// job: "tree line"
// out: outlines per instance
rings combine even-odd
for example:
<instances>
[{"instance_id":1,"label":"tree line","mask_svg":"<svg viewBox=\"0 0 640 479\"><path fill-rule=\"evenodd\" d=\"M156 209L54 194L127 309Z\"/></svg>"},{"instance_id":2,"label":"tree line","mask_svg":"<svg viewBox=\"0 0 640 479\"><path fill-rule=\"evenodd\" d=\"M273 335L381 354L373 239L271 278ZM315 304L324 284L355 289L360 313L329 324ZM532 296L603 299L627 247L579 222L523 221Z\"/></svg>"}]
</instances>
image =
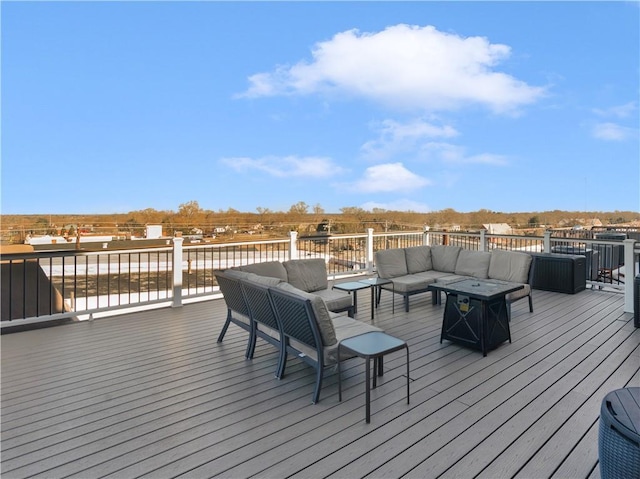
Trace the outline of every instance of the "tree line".
<instances>
[{"instance_id":1,"label":"tree line","mask_svg":"<svg viewBox=\"0 0 640 479\"><path fill-rule=\"evenodd\" d=\"M36 234L59 234L63 231L68 234L71 227L74 233L98 232L109 233L124 232L137 235L144 233L145 225L162 224L164 233L169 234L180 231L184 234L200 233L204 235L229 231L235 233L262 233L273 232L276 236L294 230L302 234L317 232L322 229L330 233L360 233L371 227L376 231L413 230L428 226L435 229L456 227L468 231L476 230L488 223L505 223L515 229L568 227L579 225L587 227L597 220L605 225L633 224L640 221L640 213L627 211L599 212L576 212L557 210L550 211L509 213L482 209L472 212L459 212L451 208L425 213L409 211L396 211L377 208L369 210L353 206L340 208L340 213L327 213L320 204L311 206L302 201L295 203L286 211L273 211L265 207L257 207L255 212L242 212L232 208L215 211L202 208L197 201L189 201L179 205L176 211L148 208L127 213L95 214L2 215L2 229L4 236L9 231Z\"/></svg>"}]
</instances>

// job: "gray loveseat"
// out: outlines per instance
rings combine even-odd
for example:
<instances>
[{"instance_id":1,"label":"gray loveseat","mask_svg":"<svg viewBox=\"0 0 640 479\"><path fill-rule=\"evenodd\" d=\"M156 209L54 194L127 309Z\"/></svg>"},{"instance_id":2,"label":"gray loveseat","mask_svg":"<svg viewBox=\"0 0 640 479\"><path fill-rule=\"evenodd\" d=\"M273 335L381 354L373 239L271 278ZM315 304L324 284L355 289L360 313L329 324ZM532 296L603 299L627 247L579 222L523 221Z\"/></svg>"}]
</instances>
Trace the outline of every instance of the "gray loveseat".
<instances>
[{"instance_id":1,"label":"gray loveseat","mask_svg":"<svg viewBox=\"0 0 640 479\"><path fill-rule=\"evenodd\" d=\"M381 287L404 296L405 311L409 311L409 296L429 291L429 286L436 282L449 282L467 278L488 279L495 281L504 281L522 284L524 288L506 296L508 306L519 299L528 298L530 311L533 312L531 289L531 283L533 276L533 265L532 256L527 253L497 249L490 252L469 250L457 246L439 245L437 246L420 246L382 250L375 252L375 263L379 277L391 280L393 285ZM439 293L432 291L434 304L441 302Z\"/></svg>"},{"instance_id":2,"label":"gray loveseat","mask_svg":"<svg viewBox=\"0 0 640 479\"><path fill-rule=\"evenodd\" d=\"M319 296L323 299L329 310L333 312L341 312L346 311L350 317L354 317L354 306L352 297L348 292L331 289L329 285L325 260L320 258L289 260L284 262L274 261L253 264L236 267L231 269L255 274L261 276L276 278L291 285L299 290Z\"/></svg>"},{"instance_id":3,"label":"gray loveseat","mask_svg":"<svg viewBox=\"0 0 640 479\"><path fill-rule=\"evenodd\" d=\"M316 383L312 401L316 403L319 399L324 369L328 366L336 364L339 344L341 340L369 332L382 330L375 326L350 318L344 311L353 312L352 298L348 293L320 288L327 283L326 267L323 259L304 259L281 263L277 262L262 263L214 272L228 308L227 318L218 338L218 343L222 342L229 325L233 323L249 332L246 357L252 359L257 337L279 348L279 357L275 374L279 379L284 376L288 353L316 369ZM332 307L341 310L341 313L331 311ZM305 291L297 286L313 290L313 292ZM341 359L352 357L343 353Z\"/></svg>"}]
</instances>

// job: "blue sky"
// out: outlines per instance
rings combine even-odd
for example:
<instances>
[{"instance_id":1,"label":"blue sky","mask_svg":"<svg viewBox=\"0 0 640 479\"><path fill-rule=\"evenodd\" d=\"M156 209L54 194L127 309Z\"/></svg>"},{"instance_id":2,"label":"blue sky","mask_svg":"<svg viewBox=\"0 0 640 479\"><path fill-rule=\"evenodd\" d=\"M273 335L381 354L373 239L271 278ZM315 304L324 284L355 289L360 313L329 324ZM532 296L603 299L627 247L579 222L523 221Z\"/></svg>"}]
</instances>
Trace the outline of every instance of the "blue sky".
<instances>
[{"instance_id":1,"label":"blue sky","mask_svg":"<svg viewBox=\"0 0 640 479\"><path fill-rule=\"evenodd\" d=\"M148 208L177 211L180 204L196 200L203 209L255 212L258 207L283 212L300 201L332 213L346 207L427 212L451 208L463 212L485 209L503 212L640 210L640 146L639 125L640 67L640 4L636 2L1 2L2 50L2 214L120 213Z\"/></svg>"}]
</instances>

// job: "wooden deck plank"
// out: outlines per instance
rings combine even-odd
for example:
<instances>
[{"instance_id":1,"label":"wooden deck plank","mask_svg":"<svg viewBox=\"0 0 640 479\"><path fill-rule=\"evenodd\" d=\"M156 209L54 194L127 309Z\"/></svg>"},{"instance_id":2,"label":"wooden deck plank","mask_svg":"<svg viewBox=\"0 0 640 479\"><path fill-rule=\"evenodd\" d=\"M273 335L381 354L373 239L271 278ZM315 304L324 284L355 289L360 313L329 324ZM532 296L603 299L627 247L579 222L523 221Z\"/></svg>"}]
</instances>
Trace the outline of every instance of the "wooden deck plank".
<instances>
[{"instance_id":1,"label":"wooden deck plank","mask_svg":"<svg viewBox=\"0 0 640 479\"><path fill-rule=\"evenodd\" d=\"M391 295L384 295L374 323L408 342L411 354L411 405L406 405L404 355L385 357L385 374L372 396L372 423L364 423L364 367L361 359L345 362L343 401L338 403L336 374L327 370L319 404L310 404L314 381L312 370L293 358L289 360L286 377L279 381L273 376L277 359L276 349L260 340L253 360L244 359L248 334L232 324L222 344L215 342L227 313L222 300L216 300L7 335L2 335L2 477L214 477L474 477L529 477L538 470L546 477L597 477L597 432L599 403L607 391L639 381L640 331L632 326L631 314L622 312L622 295L592 289L575 295L534 291L534 314L524 300L513 305L511 340L483 357L480 353L440 339L443 306L431 305L430 294L413 297L408 314L397 300L395 315L391 311ZM370 321L369 300L361 297L357 319Z\"/></svg>"},{"instance_id":2,"label":"wooden deck plank","mask_svg":"<svg viewBox=\"0 0 640 479\"><path fill-rule=\"evenodd\" d=\"M461 415L450 422L446 427L434 432L433 436L426 435L421 441L415 443L413 447L400 455L393 453L393 460L382 469L376 470L375 475L384 476L388 474L394 476L402 474L412 467L411 461L402 456L409 454L411 456L415 455L412 449L421 450L422 458L443 449L443 444L452 443L457 439L463 437L466 443L469 439L469 421L479 418L484 418L488 415L493 413L498 424L504 410L496 411L496 405L500 404L501 396L508 395L508 387L517 391L526 386L536 377L537 372L532 372L529 377L522 375L516 377L516 381L510 382L507 387L501 388L482 402L477 403L473 409L468 409ZM479 429L477 438L481 439L485 437L486 433L485 429ZM403 467L402 471L389 469L395 467L394 462L399 463L399 467ZM460 443L456 443L452 448L457 450ZM428 474L422 477L434 477ZM403 438L407 439L406 433ZM422 473L418 472L416 477ZM448 452L443 455L448 456ZM406 442L411 443L410 439Z\"/></svg>"},{"instance_id":3,"label":"wooden deck plank","mask_svg":"<svg viewBox=\"0 0 640 479\"><path fill-rule=\"evenodd\" d=\"M369 458L366 462L369 467L371 464L381 460L382 456L379 451L376 450L369 455L374 457ZM320 463L313 466L321 470L325 468L325 464ZM407 439L407 432L405 431L403 439L410 444L410 439ZM327 459L327 461L335 464L334 458ZM304 470L304 474L311 474L312 472L308 470ZM344 447L340 452L340 456L344 456ZM412 378L414 375L416 371L412 371ZM350 473L349 471L346 472L347 478ZM482 378L478 381L482 384ZM475 365L479 361L474 361ZM357 473L357 470L352 472ZM351 447L352 443L348 446ZM473 377L477 377L475 374ZM397 452L393 452L394 455ZM487 357L483 359L488 359ZM412 360L412 364L414 363Z\"/></svg>"},{"instance_id":4,"label":"wooden deck plank","mask_svg":"<svg viewBox=\"0 0 640 479\"><path fill-rule=\"evenodd\" d=\"M400 463L402 463L402 467L406 469L409 467L410 462L404 458L399 457L395 457L396 451L394 453L394 459ZM393 478L398 471L392 471L384 469L376 471L376 475L387 476L385 475L390 474ZM454 432L461 434L467 431L467 422L465 421L459 425L459 430ZM437 441L431 441L431 443L439 444L441 445L443 440L447 438L443 438L440 431ZM479 378L476 372L471 378L481 384L484 378L480 377ZM404 438L407 443L411 444L412 438L408 437L408 432L405 432ZM478 415L481 417L487 414L488 410L481 410ZM516 385L516 390L527 384L529 380L525 380L523 385ZM372 459L372 461L379 460L380 456L377 454L370 454L376 457L376 459ZM492 407L492 403L490 401L488 408ZM418 448L423 447L419 444L416 444ZM426 451L422 449L423 454L426 455ZM422 477L433 477L428 474L427 475ZM464 389L468 389L468 387L460 386ZM429 441L429 438L426 438L425 441ZM389 468L389 465L384 466ZM534 374L538 374L535 371ZM372 464L369 461L368 464Z\"/></svg>"},{"instance_id":5,"label":"wooden deck plank","mask_svg":"<svg viewBox=\"0 0 640 479\"><path fill-rule=\"evenodd\" d=\"M514 390L509 383L477 404L491 402L486 408L494 407L487 414L486 409L471 408L454 421L459 424L456 437L410 472L409 477L435 477L444 473L452 465L465 476L469 473L464 457L483 443L509 444L520 431L523 424L530 424L538 419L546 404L553 404L579 382L583 376L581 371L576 370L576 366L583 361L591 361L594 365L600 362L605 351L580 350L541 374L531 370L533 380L522 389ZM488 445L486 449L472 456L474 470L483 469L486 458L483 454L492 449Z\"/></svg>"},{"instance_id":6,"label":"wooden deck plank","mask_svg":"<svg viewBox=\"0 0 640 479\"><path fill-rule=\"evenodd\" d=\"M575 413L590 398L579 392L578 386L582 380L580 368L573 368L571 373L559 378L553 386L553 394L550 388L497 429L467 456L451 467L443 477L459 477L469 470L492 465L482 472L479 477L510 477L517 472L523 457L530 457L535 454L540 446L550 438L560 424ZM595 368L590 376L598 376L601 369L608 369L631 356L624 349L616 348L607 352L600 369ZM618 381L627 381L639 367L635 361L627 365L627 378L621 377ZM598 416L598 406L588 411L590 417ZM626 341L627 347L631 348L631 353L637 348L632 341ZM505 461L510 463L507 467L501 466ZM498 456L503 460L497 463L495 460ZM621 375L621 367L616 371ZM622 335L616 339L624 340Z\"/></svg>"},{"instance_id":7,"label":"wooden deck plank","mask_svg":"<svg viewBox=\"0 0 640 479\"><path fill-rule=\"evenodd\" d=\"M626 374L620 372L623 368L633 373L637 380L639 359L637 347L633 354L628 357L618 371L610 376L596 389L594 388L600 380L596 374L591 374L575 392L581 394L580 389L590 396L580 404L565 422L561 423L562 417L555 423L557 428L552 436L540 447L530 455L531 459L524 465L513 459L511 455L501 455L500 459L492 464L490 468L484 471L484 475L490 475L492 470L498 470L507 459L513 463L512 468L519 467L514 477L532 477L532 475L539 474L545 477L551 477L556 470L560 468L576 447L576 439L583 441L583 438L589 437L593 439L591 430L595 427L596 433L595 441L597 445L597 435L598 421L593 419L599 415L599 410L603 397L610 391L634 383L633 376L627 383L621 382ZM584 467L584 457L595 457L591 454L586 454L580 460L581 466ZM525 441L527 435L523 434L519 441ZM575 398L571 395L567 395L571 401Z\"/></svg>"}]
</instances>

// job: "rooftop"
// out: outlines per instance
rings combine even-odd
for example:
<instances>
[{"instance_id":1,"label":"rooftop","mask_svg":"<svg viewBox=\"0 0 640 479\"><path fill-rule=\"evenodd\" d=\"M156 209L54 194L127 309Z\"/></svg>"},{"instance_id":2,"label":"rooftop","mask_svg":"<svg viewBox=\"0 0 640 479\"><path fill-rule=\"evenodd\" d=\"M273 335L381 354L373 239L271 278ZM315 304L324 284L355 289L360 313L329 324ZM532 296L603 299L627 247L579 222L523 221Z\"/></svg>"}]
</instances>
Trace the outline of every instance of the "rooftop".
<instances>
[{"instance_id":1,"label":"rooftop","mask_svg":"<svg viewBox=\"0 0 640 479\"><path fill-rule=\"evenodd\" d=\"M48 328L2 335L2 475L6 478L41 477L123 478L210 477L241 478L392 477L537 477L598 478L598 422L601 400L611 390L640 383L640 329L634 328L632 314L623 312L623 294L590 288L574 295L534 290L534 313L529 313L526 301L514 303L511 325L512 343L505 343L486 355L440 339L443 307L432 305L428 294L412 297L410 313L405 313L398 300L392 315L391 294L384 294L374 322L391 334L407 341L410 348L411 404L406 404L404 352L385 357L385 373L372 393L371 424L364 422L364 363L358 358L344 363L343 401L339 403L335 370L327 369L319 404L310 403L315 380L313 370L290 357L285 378L274 378L277 354L274 347L259 340L254 360L244 360L247 333L231 324L223 343L215 342L226 315L225 303L219 299ZM357 320L370 321L368 294L359 295Z\"/></svg>"}]
</instances>

